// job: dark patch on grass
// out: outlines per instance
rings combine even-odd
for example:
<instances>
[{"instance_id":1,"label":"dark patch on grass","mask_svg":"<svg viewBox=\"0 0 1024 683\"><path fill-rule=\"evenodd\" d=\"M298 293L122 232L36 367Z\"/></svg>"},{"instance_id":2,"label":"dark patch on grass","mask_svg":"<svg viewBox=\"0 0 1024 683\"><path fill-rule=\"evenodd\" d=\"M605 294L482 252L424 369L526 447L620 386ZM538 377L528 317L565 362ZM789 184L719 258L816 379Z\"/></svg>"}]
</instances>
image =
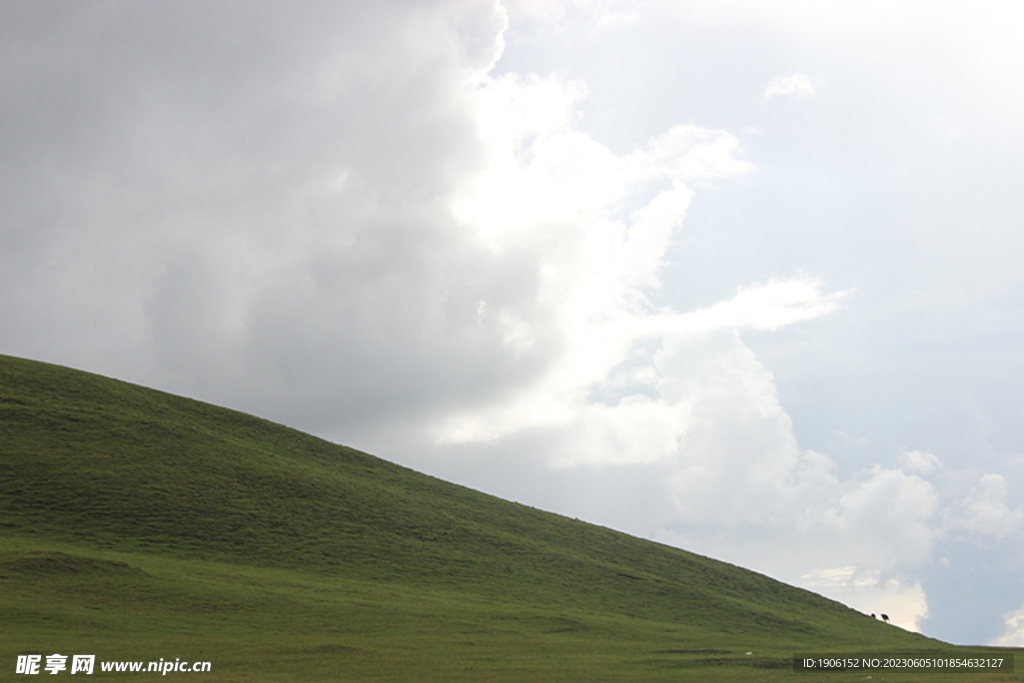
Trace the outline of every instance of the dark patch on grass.
<instances>
[{"instance_id":1,"label":"dark patch on grass","mask_svg":"<svg viewBox=\"0 0 1024 683\"><path fill-rule=\"evenodd\" d=\"M0 557L0 569L3 578L73 577L80 578L84 575L100 575L121 574L135 577L148 576L145 571L132 567L125 562L101 560L58 552L27 552Z\"/></svg>"}]
</instances>

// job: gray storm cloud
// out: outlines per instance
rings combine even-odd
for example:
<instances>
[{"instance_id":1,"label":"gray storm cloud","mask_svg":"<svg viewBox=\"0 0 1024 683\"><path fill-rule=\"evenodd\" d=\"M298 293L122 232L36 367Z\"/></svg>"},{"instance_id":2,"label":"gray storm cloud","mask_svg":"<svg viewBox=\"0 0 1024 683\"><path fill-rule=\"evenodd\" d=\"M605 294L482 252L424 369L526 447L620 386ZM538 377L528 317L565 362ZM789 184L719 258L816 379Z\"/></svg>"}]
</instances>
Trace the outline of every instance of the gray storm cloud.
<instances>
[{"instance_id":1,"label":"gray storm cloud","mask_svg":"<svg viewBox=\"0 0 1024 683\"><path fill-rule=\"evenodd\" d=\"M403 414L427 402L473 399L530 372L537 358L495 356L487 330L463 330L466 316L448 295L476 282L482 291L525 284L514 263L498 263L485 276L445 205L455 185L484 162L467 103L475 81L498 56L506 19L500 7L480 3L384 5L372 11L353 3L239 6L221 2L150 6L127 3L77 7L42 3L31 9L10 5L4 61L5 175L5 299L6 346L29 355L52 354L122 376L144 378L268 414L284 408L287 419L313 428Z\"/></svg>"}]
</instances>

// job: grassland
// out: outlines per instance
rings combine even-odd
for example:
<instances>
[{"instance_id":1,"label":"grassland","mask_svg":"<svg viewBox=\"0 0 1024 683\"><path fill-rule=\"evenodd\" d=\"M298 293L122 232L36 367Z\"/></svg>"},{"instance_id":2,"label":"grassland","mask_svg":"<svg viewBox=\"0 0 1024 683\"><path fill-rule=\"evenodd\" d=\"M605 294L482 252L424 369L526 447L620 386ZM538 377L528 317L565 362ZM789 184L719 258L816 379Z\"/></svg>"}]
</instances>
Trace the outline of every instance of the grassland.
<instances>
[{"instance_id":1,"label":"grassland","mask_svg":"<svg viewBox=\"0 0 1024 683\"><path fill-rule=\"evenodd\" d=\"M96 654L98 660L210 660L209 681L692 681L864 681L864 673L808 674L789 670L794 651L955 651L951 646L882 623L832 601L728 564L482 494L242 413L57 366L0 355L0 680L13 671L17 654ZM874 674L873 680L921 680L921 674ZM1019 674L977 674L973 680L1018 680ZM964 675L930 674L928 680L965 680Z\"/></svg>"}]
</instances>

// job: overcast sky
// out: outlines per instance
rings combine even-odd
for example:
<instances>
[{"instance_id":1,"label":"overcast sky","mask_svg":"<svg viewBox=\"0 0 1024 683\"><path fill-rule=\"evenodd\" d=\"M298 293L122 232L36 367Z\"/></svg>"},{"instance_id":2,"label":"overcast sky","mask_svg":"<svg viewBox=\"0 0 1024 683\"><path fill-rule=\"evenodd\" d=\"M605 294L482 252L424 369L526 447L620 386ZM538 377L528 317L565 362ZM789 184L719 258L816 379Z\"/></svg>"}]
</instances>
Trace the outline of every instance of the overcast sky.
<instances>
[{"instance_id":1,"label":"overcast sky","mask_svg":"<svg viewBox=\"0 0 1024 683\"><path fill-rule=\"evenodd\" d=\"M81 368L244 410L491 493L740 564L951 642L1024 644L1024 266L1024 166L1024 10L1019 3L569 0L322 2L1 0L0 13L0 352Z\"/></svg>"}]
</instances>

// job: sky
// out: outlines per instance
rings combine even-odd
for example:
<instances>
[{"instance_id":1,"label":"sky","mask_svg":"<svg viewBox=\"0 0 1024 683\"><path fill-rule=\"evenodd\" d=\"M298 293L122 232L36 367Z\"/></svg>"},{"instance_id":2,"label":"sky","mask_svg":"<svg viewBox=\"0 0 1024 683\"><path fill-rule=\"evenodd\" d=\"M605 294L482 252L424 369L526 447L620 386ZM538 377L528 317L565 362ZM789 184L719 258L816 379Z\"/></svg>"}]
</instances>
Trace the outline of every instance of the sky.
<instances>
[{"instance_id":1,"label":"sky","mask_svg":"<svg viewBox=\"0 0 1024 683\"><path fill-rule=\"evenodd\" d=\"M3 0L0 14L0 352L67 365L250 412L470 487L744 566L952 643L1024 645L1024 267L1024 211L1017 195L1024 179L1024 9L1014 2L905 2L522 0L255 1Z\"/></svg>"}]
</instances>

